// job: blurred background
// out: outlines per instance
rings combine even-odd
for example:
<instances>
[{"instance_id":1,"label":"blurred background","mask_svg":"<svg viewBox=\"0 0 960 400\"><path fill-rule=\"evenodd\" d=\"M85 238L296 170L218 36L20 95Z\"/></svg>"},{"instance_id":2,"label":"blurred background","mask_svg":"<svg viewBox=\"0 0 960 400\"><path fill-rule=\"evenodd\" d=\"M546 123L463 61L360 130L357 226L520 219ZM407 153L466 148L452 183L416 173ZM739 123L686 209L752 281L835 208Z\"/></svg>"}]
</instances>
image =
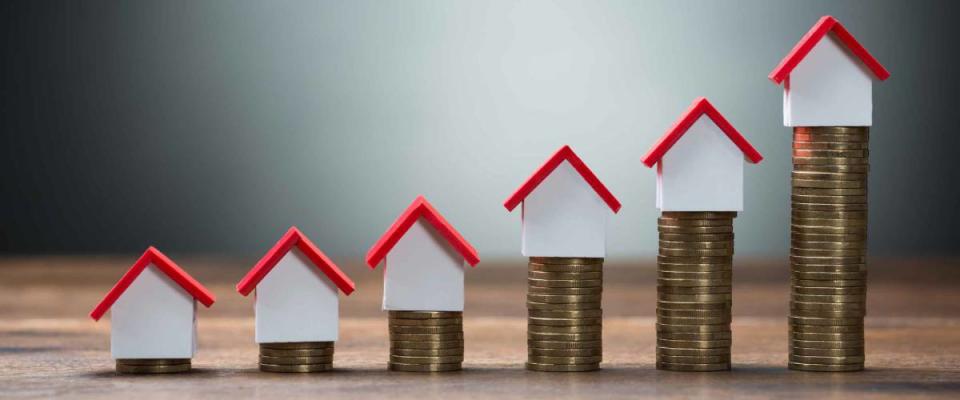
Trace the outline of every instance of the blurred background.
<instances>
[{"instance_id":1,"label":"blurred background","mask_svg":"<svg viewBox=\"0 0 960 400\"><path fill-rule=\"evenodd\" d=\"M960 169L955 167L960 139L954 121L960 78L956 73L959 3L947 1L753 1L230 1L13 1L0 3L0 128L0 253L8 255L138 253L151 244L171 254L253 256L264 253L290 225L297 225L337 261L357 261L415 196L423 193L477 249L485 261L519 256L520 214L506 212L501 202L560 145L570 144L625 206L609 225L609 258L651 257L656 251L655 172L642 166L639 158L697 96L706 96L767 157L761 164L745 166L745 210L736 221L738 255L786 257L788 247L790 130L782 126L781 89L765 77L821 15L835 15L893 74L874 88L874 125L871 137L870 249L879 256L947 256L956 254Z\"/></svg>"}]
</instances>

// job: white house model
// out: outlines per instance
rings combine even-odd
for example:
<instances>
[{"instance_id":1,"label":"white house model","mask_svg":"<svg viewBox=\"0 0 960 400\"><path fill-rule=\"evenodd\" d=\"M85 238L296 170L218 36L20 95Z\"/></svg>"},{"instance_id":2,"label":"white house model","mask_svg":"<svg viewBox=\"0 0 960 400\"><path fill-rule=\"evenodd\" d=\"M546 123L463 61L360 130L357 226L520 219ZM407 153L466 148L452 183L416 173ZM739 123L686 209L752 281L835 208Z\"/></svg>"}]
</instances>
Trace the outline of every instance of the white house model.
<instances>
[{"instance_id":1,"label":"white house model","mask_svg":"<svg viewBox=\"0 0 960 400\"><path fill-rule=\"evenodd\" d=\"M891 74L832 16L825 16L820 19L771 73L768 78L784 87L783 107L784 125L792 127L833 126L872 126L872 87L874 80L885 81Z\"/></svg>"},{"instance_id":2,"label":"white house model","mask_svg":"<svg viewBox=\"0 0 960 400\"><path fill-rule=\"evenodd\" d=\"M418 196L368 252L365 263L374 270L383 260L384 264L384 285L383 310L422 311L462 311L464 306L464 276L465 264L475 266L479 261L477 252L443 217L423 196Z\"/></svg>"},{"instance_id":3,"label":"white house model","mask_svg":"<svg viewBox=\"0 0 960 400\"><path fill-rule=\"evenodd\" d=\"M354 291L355 285L332 261L295 227L291 227L288 231L245 276L237 285L237 291L245 296L256 288L255 307L256 343L326 342L338 340L339 302L338 295L341 290L346 296Z\"/></svg>"},{"instance_id":4,"label":"white house model","mask_svg":"<svg viewBox=\"0 0 960 400\"><path fill-rule=\"evenodd\" d=\"M657 207L662 211L743 211L743 161L757 163L762 160L762 155L704 98L698 98L691 106L643 158L643 163L649 167L657 166Z\"/></svg>"},{"instance_id":5,"label":"white house model","mask_svg":"<svg viewBox=\"0 0 960 400\"><path fill-rule=\"evenodd\" d=\"M210 292L154 247L149 247L91 312L90 317L98 321L107 311L111 311L111 354L114 359L188 359L194 357L197 347L196 320L196 301L210 307L216 299Z\"/></svg>"}]
</instances>

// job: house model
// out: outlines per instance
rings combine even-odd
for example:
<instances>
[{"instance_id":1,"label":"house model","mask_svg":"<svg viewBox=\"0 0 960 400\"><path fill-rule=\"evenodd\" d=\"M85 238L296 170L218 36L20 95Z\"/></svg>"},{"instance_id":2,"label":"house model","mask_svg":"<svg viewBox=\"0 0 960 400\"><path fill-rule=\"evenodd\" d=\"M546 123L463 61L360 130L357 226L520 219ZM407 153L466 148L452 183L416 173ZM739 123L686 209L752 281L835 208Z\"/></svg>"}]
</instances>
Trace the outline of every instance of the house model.
<instances>
[{"instance_id":1,"label":"house model","mask_svg":"<svg viewBox=\"0 0 960 400\"><path fill-rule=\"evenodd\" d=\"M346 296L354 291L355 285L332 261L295 227L291 227L281 239L268 251L236 286L237 291L245 296L256 288L255 309L256 343L319 342L336 341L338 337L339 305L338 295L341 290Z\"/></svg>"},{"instance_id":2,"label":"house model","mask_svg":"<svg viewBox=\"0 0 960 400\"><path fill-rule=\"evenodd\" d=\"M706 98L698 98L641 160L648 167L657 166L657 207L662 211L743 211L743 162L758 163L763 157L713 106Z\"/></svg>"},{"instance_id":3,"label":"house model","mask_svg":"<svg viewBox=\"0 0 960 400\"><path fill-rule=\"evenodd\" d=\"M111 354L114 359L188 359L194 356L197 345L196 322L196 301L208 307L216 300L210 292L154 247L149 247L91 312L90 317L98 321L107 311L111 311Z\"/></svg>"},{"instance_id":4,"label":"house model","mask_svg":"<svg viewBox=\"0 0 960 400\"><path fill-rule=\"evenodd\" d=\"M606 229L609 216L619 211L621 204L569 146L563 146L527 179L503 204L509 212L522 203L522 255L529 257L606 257Z\"/></svg>"},{"instance_id":5,"label":"house model","mask_svg":"<svg viewBox=\"0 0 960 400\"><path fill-rule=\"evenodd\" d=\"M479 261L477 252L443 217L423 196L418 196L369 251L365 262L373 269L384 261L384 287L383 310L424 311L462 311L464 306L464 274L465 264L475 266Z\"/></svg>"},{"instance_id":6,"label":"house model","mask_svg":"<svg viewBox=\"0 0 960 400\"><path fill-rule=\"evenodd\" d=\"M792 127L817 126L872 126L872 85L875 80L885 81L891 74L832 16L826 16L821 18L769 75L771 81L784 86L783 108L784 125Z\"/></svg>"}]
</instances>

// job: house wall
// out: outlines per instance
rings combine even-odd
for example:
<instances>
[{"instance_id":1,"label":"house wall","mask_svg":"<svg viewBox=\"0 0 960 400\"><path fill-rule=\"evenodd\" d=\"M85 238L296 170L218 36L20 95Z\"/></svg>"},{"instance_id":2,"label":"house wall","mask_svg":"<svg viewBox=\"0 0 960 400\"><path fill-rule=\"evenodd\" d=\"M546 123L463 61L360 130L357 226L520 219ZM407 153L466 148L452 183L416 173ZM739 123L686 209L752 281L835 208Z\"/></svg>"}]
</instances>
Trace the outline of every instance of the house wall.
<instances>
[{"instance_id":1,"label":"house wall","mask_svg":"<svg viewBox=\"0 0 960 400\"><path fill-rule=\"evenodd\" d=\"M576 170L567 161L563 161L536 189L525 198L523 204L522 241L522 255L529 257L606 257L606 231L607 221L612 211Z\"/></svg>"},{"instance_id":2,"label":"house wall","mask_svg":"<svg viewBox=\"0 0 960 400\"><path fill-rule=\"evenodd\" d=\"M387 255L384 264L384 287L383 310L428 311L462 311L464 303L464 260L428 222L421 218L411 227Z\"/></svg>"},{"instance_id":3,"label":"house wall","mask_svg":"<svg viewBox=\"0 0 960 400\"><path fill-rule=\"evenodd\" d=\"M745 161L742 152L708 116L702 115L662 158L658 167L658 206L661 211L741 211L743 207L743 165Z\"/></svg>"},{"instance_id":4,"label":"house wall","mask_svg":"<svg viewBox=\"0 0 960 400\"><path fill-rule=\"evenodd\" d=\"M869 69L837 39L831 33L824 37L795 68L784 82L784 126L872 126L872 94L873 76Z\"/></svg>"},{"instance_id":5,"label":"house wall","mask_svg":"<svg viewBox=\"0 0 960 400\"><path fill-rule=\"evenodd\" d=\"M325 341L336 341L338 337L339 306L338 295L339 291L335 284L298 249L294 246L258 284L256 290L255 311L256 343Z\"/></svg>"},{"instance_id":6,"label":"house wall","mask_svg":"<svg viewBox=\"0 0 960 400\"><path fill-rule=\"evenodd\" d=\"M196 350L196 303L193 297L151 263L144 270L111 307L111 354L114 359L144 358L192 358Z\"/></svg>"}]
</instances>

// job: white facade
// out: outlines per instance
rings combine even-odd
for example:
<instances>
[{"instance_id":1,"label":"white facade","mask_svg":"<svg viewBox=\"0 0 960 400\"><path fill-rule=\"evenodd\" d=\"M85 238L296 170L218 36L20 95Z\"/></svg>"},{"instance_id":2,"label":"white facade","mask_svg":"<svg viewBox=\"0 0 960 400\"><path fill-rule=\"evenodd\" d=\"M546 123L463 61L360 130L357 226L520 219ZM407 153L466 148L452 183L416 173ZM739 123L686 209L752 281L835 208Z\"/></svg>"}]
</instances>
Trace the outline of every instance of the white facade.
<instances>
[{"instance_id":1,"label":"white facade","mask_svg":"<svg viewBox=\"0 0 960 400\"><path fill-rule=\"evenodd\" d=\"M657 183L657 207L662 211L743 211L743 165L745 161L743 153L715 123L704 113L662 157L658 164Z\"/></svg>"},{"instance_id":2,"label":"white facade","mask_svg":"<svg viewBox=\"0 0 960 400\"><path fill-rule=\"evenodd\" d=\"M385 258L383 310L420 311L462 311L464 306L464 276L465 262L462 256L426 221L421 216L396 244Z\"/></svg>"},{"instance_id":3,"label":"white facade","mask_svg":"<svg viewBox=\"0 0 960 400\"><path fill-rule=\"evenodd\" d=\"M111 307L111 355L115 359L193 358L196 351L196 301L190 294L151 263L141 273Z\"/></svg>"},{"instance_id":4,"label":"white facade","mask_svg":"<svg viewBox=\"0 0 960 400\"><path fill-rule=\"evenodd\" d=\"M257 285L255 305L256 329L256 343L334 341L338 339L339 306L338 287L297 248L293 247L270 271Z\"/></svg>"},{"instance_id":5,"label":"white facade","mask_svg":"<svg viewBox=\"0 0 960 400\"><path fill-rule=\"evenodd\" d=\"M606 232L607 222L612 210L574 168L568 161L564 161L523 200L522 233L522 254L527 257L606 257Z\"/></svg>"},{"instance_id":6,"label":"white facade","mask_svg":"<svg viewBox=\"0 0 960 400\"><path fill-rule=\"evenodd\" d=\"M784 82L784 125L792 127L813 126L872 126L872 95L873 75L863 62L830 33L823 37L793 70Z\"/></svg>"}]
</instances>

